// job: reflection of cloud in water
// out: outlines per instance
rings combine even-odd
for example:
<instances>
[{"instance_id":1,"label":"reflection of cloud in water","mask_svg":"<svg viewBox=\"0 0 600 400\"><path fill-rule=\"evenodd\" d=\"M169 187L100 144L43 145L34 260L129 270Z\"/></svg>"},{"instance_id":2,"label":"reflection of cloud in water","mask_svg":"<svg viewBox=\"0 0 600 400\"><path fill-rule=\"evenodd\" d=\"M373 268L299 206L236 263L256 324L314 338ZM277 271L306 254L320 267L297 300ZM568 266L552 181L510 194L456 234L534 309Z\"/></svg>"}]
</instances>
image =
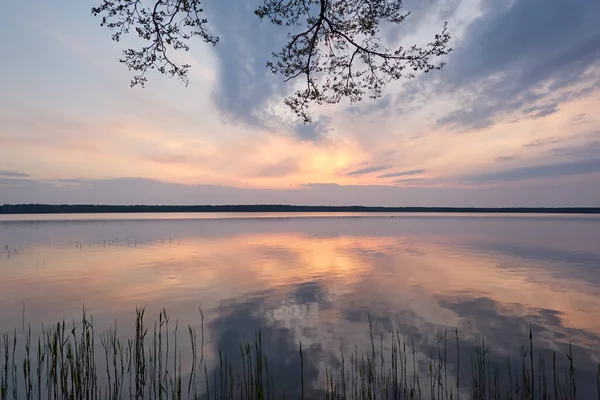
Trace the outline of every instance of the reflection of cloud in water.
<instances>
[{"instance_id":1,"label":"reflection of cloud in water","mask_svg":"<svg viewBox=\"0 0 600 400\"><path fill-rule=\"evenodd\" d=\"M559 313L553 310L528 308L520 304L499 304L491 299L483 297L476 298L460 297L446 298L440 297L439 302L440 306L453 310L461 317L461 348L470 348L477 338L484 337L489 350L487 358L503 367L509 359L517 363L519 359L519 346L523 345L528 348L529 328L533 333L535 363L541 357L545 362L548 374L552 372L553 351L557 351L556 367L561 373L569 369L569 361L565 355L571 351L575 364L578 383L578 394L584 398L591 398L597 395L595 384L597 380L596 368L600 360L600 336L596 333L564 327ZM550 383L552 378L548 376Z\"/></svg>"},{"instance_id":2,"label":"reflection of cloud in water","mask_svg":"<svg viewBox=\"0 0 600 400\"><path fill-rule=\"evenodd\" d=\"M313 387L323 387L325 364L330 368L341 365L340 345L344 345L347 360L356 343L360 349L369 351L368 315L372 315L377 351L381 334L385 337L384 350L390 348L390 334L397 332L410 343L415 343L417 350L417 360L421 370L426 372L429 357L436 359L440 338L445 330L449 330L449 369L450 381L455 380L456 364L452 326L439 325L428 320L411 309L399 310L385 307L357 308L352 304L345 308L336 302L329 302L326 289L315 282L302 284L297 292L273 291L243 302L225 301L219 308L219 315L211 325L217 345L234 353L239 343L249 339L260 328L263 333L265 347L276 365L286 370L273 369L277 378L295 384L299 377L289 372L298 370L298 346L302 343L308 363L309 379ZM487 297L439 297L436 304L440 312L449 311L455 314L460 331L459 344L463 356L468 355L477 338L484 337L489 348L488 360L504 368L508 359L519 364L519 348L521 344L526 346L530 327L534 333L535 361L541 356L549 366L553 351L558 351L557 364L558 371L568 370L568 361L562 354L568 352L569 341L573 342L572 351L576 364L581 393L594 394L595 368L599 354L596 349L600 348L600 337L593 333L564 327L559 313L553 310L528 308L518 304L499 304ZM463 361L461 380L468 386L470 382L470 364L468 358ZM502 380L507 371L501 370Z\"/></svg>"},{"instance_id":3,"label":"reflection of cloud in water","mask_svg":"<svg viewBox=\"0 0 600 400\"><path fill-rule=\"evenodd\" d=\"M279 383L278 388L285 388L287 397L298 398L301 393L292 391L300 388L300 366L299 343L290 328L277 323L269 317L264 303L267 298L253 298L241 303L233 301L224 301L217 309L217 315L210 325L210 329L215 335L214 346L223 349L235 369L239 370L241 357L239 348L240 344L248 343L253 344L256 333L260 330L264 350L268 360L269 370L274 382ZM317 380L319 371L318 366L319 355L324 353L317 343L311 344L304 340L303 344L304 364L304 378L306 383L307 395L312 396L318 394L309 390Z\"/></svg>"},{"instance_id":4,"label":"reflection of cloud in water","mask_svg":"<svg viewBox=\"0 0 600 400\"><path fill-rule=\"evenodd\" d=\"M566 251L559 248L550 248L547 246L527 246L522 244L510 243L502 243L478 240L465 243L465 247L469 248L472 251L487 254L496 254L517 259L523 259L535 263L544 262L544 268L551 269L557 278L560 277L568 278L575 277L585 280L596 285L600 285L600 274L595 273L600 263L600 254L587 252L575 251Z\"/></svg>"},{"instance_id":5,"label":"reflection of cloud in water","mask_svg":"<svg viewBox=\"0 0 600 400\"><path fill-rule=\"evenodd\" d=\"M114 303L114 307L125 307L151 300L157 301L201 296L204 302L227 294L239 296L251 290L299 284L318 280L328 284L339 297L347 292L348 297L360 300L362 304L385 301L401 307L420 302L431 303L434 295L462 293L481 293L500 302L520 303L531 307L558 310L575 327L598 330L597 318L589 318L599 312L586 306L598 302L598 289L584 280L568 277L569 270L564 268L559 280L554 274L555 266L548 260L533 261L495 252L471 251L433 237L357 237L347 236L315 239L298 234L243 235L220 238L187 239L173 244L165 243L115 249L94 247L79 249L38 245L29 247L26 255L2 261L8 265L3 270L3 299L22 301L21 288L36 286L35 296L53 298L63 302L95 296ZM106 299L104 290L110 291L110 299ZM65 290L56 291L57 285L63 286Z\"/></svg>"},{"instance_id":6,"label":"reflection of cloud in water","mask_svg":"<svg viewBox=\"0 0 600 400\"><path fill-rule=\"evenodd\" d=\"M483 297L439 297L439 306L455 311L461 320L462 331L472 339L476 336L482 336L487 338L490 345L496 350L502 350L506 352L514 351L515 344L527 339L530 326L535 336L536 344L550 349L563 349L571 342L579 347L594 351L600 348L600 337L597 333L565 327L559 312L550 309L526 307L520 304L500 304L489 298ZM589 353L593 357L598 357L600 354Z\"/></svg>"},{"instance_id":7,"label":"reflection of cloud in water","mask_svg":"<svg viewBox=\"0 0 600 400\"><path fill-rule=\"evenodd\" d=\"M313 382L323 381L323 362L337 363L340 344L368 348L367 314L373 316L376 334L397 330L419 346L421 360L434 353L439 333L457 326L461 331L463 347L470 346L477 335L484 335L498 358L518 351L519 342L526 340L530 322L541 354L573 342L578 364L589 365L598 354L600 326L599 250L590 243L600 232L597 224L559 219L467 218L462 222L457 218L408 219L397 218L305 220L236 222L226 221L195 222L185 221L136 222L105 224L94 223L86 240L92 247L75 248L66 244L45 244L40 239L50 236L52 224L45 224L43 235L30 225L16 228L23 252L9 259L0 258L0 302L5 305L0 332L20 324L22 306L25 302L31 322L47 321L78 313L82 303L109 320L146 302L152 310L167 306L171 316L184 322L197 321L197 304L203 302L209 337L206 350L214 355L217 347L237 346L240 340L251 339L254 331L261 327L265 341L272 345L277 370L295 362L300 341L312 358L306 372ZM122 237L149 236L135 245L104 246L96 241L117 234L120 225ZM73 226L84 229L85 223L58 225L63 239L73 236ZM154 230L177 240L158 242ZM31 241L25 240L29 231L38 239ZM549 230L557 233L547 241Z\"/></svg>"}]
</instances>

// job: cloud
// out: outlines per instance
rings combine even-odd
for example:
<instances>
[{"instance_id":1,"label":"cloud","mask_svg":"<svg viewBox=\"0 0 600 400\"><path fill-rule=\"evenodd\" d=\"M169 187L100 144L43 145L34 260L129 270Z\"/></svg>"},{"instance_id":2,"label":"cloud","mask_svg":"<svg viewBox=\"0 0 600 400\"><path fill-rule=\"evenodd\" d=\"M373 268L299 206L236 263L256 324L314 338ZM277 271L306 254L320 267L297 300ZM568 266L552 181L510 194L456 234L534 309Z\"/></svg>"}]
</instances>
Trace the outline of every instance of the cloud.
<instances>
[{"instance_id":1,"label":"cloud","mask_svg":"<svg viewBox=\"0 0 600 400\"><path fill-rule=\"evenodd\" d=\"M369 101L362 105L356 104L346 108L345 112L350 114L354 116L365 116L370 115L377 114L382 111L387 110L391 104L392 100L392 94L387 94L379 99L373 101Z\"/></svg>"},{"instance_id":2,"label":"cloud","mask_svg":"<svg viewBox=\"0 0 600 400\"><path fill-rule=\"evenodd\" d=\"M591 142L580 145L568 146L556 147L552 148L548 151L551 155L560 156L568 156L580 159L584 158L590 158L597 157L600 153L600 140L596 140Z\"/></svg>"},{"instance_id":3,"label":"cloud","mask_svg":"<svg viewBox=\"0 0 600 400\"><path fill-rule=\"evenodd\" d=\"M386 39L391 42L395 42L406 36L417 33L424 23L439 23L440 29L443 21L447 21L453 17L457 12L463 0L404 0L403 3L404 12L411 12L405 23L398 25L388 26L385 32Z\"/></svg>"},{"instance_id":4,"label":"cloud","mask_svg":"<svg viewBox=\"0 0 600 400\"><path fill-rule=\"evenodd\" d=\"M546 145L558 143L562 141L563 140L557 137L547 137L549 138L538 139L524 145L522 146L525 148L537 147L542 146L546 146Z\"/></svg>"},{"instance_id":5,"label":"cloud","mask_svg":"<svg viewBox=\"0 0 600 400\"><path fill-rule=\"evenodd\" d=\"M150 154L144 155L142 158L155 163L160 164L172 165L179 164L188 164L193 162L194 158L190 154L180 153L169 153L155 152ZM196 161L200 161L197 158Z\"/></svg>"},{"instance_id":6,"label":"cloud","mask_svg":"<svg viewBox=\"0 0 600 400\"><path fill-rule=\"evenodd\" d=\"M543 179L600 172L600 159L589 159L589 160L564 163L559 163L540 165L521 167L503 170L503 171L478 174L467 176L461 180L466 183L481 183L485 184L490 183L499 183L519 181L524 180Z\"/></svg>"},{"instance_id":7,"label":"cloud","mask_svg":"<svg viewBox=\"0 0 600 400\"><path fill-rule=\"evenodd\" d=\"M1 177L0 175L0 186L9 186L26 185L32 182L28 179L16 178L9 178Z\"/></svg>"},{"instance_id":8,"label":"cloud","mask_svg":"<svg viewBox=\"0 0 600 400\"><path fill-rule=\"evenodd\" d=\"M275 117L271 107L273 101L278 101L286 94L286 85L266 67L266 61L271 59L272 52L280 49L287 41L284 29L266 22L262 22L253 14L260 2L253 0L218 0L206 5L207 13L216 33L221 37L215 51L219 62L218 79L213 95L213 101L226 118L252 126L263 128L266 120Z\"/></svg>"},{"instance_id":9,"label":"cloud","mask_svg":"<svg viewBox=\"0 0 600 400\"><path fill-rule=\"evenodd\" d=\"M571 122L572 125L580 125L589 123L590 121L585 119L585 118L587 114L585 113L581 113L572 117Z\"/></svg>"},{"instance_id":10,"label":"cloud","mask_svg":"<svg viewBox=\"0 0 600 400\"><path fill-rule=\"evenodd\" d=\"M15 179L5 179L11 183L10 190L0 190L0 204L42 203L57 204L252 204L343 205L390 206L429 206L532 207L538 206L557 207L577 206L588 207L600 207L600 193L599 174L576 180L561 181L559 185L555 180L532 181L526 184L508 183L504 185L480 187L425 187L417 185L397 186L373 185L369 186L328 184L309 184L287 189L238 188L229 186L179 184L141 178L95 179L84 180L86 184L72 184L24 179L15 184ZM0 186L8 183L0 179ZM600 169L600 160L596 165Z\"/></svg>"},{"instance_id":11,"label":"cloud","mask_svg":"<svg viewBox=\"0 0 600 400\"><path fill-rule=\"evenodd\" d=\"M495 161L500 162L506 162L511 161L517 158L514 156L500 156L495 158Z\"/></svg>"},{"instance_id":12,"label":"cloud","mask_svg":"<svg viewBox=\"0 0 600 400\"><path fill-rule=\"evenodd\" d=\"M299 169L298 163L294 160L290 159L286 159L279 162L275 164L269 165L261 169L257 176L262 177L281 177L289 175L295 172Z\"/></svg>"},{"instance_id":13,"label":"cloud","mask_svg":"<svg viewBox=\"0 0 600 400\"><path fill-rule=\"evenodd\" d=\"M426 181L426 179L420 178L410 178L406 179L399 179L394 181L394 183L399 184L405 184L420 183Z\"/></svg>"},{"instance_id":14,"label":"cloud","mask_svg":"<svg viewBox=\"0 0 600 400\"><path fill-rule=\"evenodd\" d=\"M290 117L286 110L281 112L284 97L290 93L292 84L285 83L283 77L273 74L266 64L272 57L273 52L278 51L288 43L287 33L288 27L276 26L265 20L261 22L253 12L262 2L258 0L220 0L207 4L207 15L216 32L221 38L214 50L218 61L217 81L213 90L212 100L226 121L272 132L291 134L300 140L316 142L330 131L331 119L322 115L309 124L299 123L295 116Z\"/></svg>"},{"instance_id":15,"label":"cloud","mask_svg":"<svg viewBox=\"0 0 600 400\"><path fill-rule=\"evenodd\" d=\"M422 169L414 169L416 170L411 170L393 173L390 173L378 176L377 178L387 178L404 176L417 175L426 172L426 170Z\"/></svg>"},{"instance_id":16,"label":"cloud","mask_svg":"<svg viewBox=\"0 0 600 400\"><path fill-rule=\"evenodd\" d=\"M331 118L323 116L321 116L314 123L307 124L300 122L294 125L293 131L296 137L302 140L316 142L329 132L331 131Z\"/></svg>"},{"instance_id":17,"label":"cloud","mask_svg":"<svg viewBox=\"0 0 600 400\"><path fill-rule=\"evenodd\" d=\"M0 171L0 177L7 178L28 178L31 176L28 174L16 171Z\"/></svg>"},{"instance_id":18,"label":"cloud","mask_svg":"<svg viewBox=\"0 0 600 400\"><path fill-rule=\"evenodd\" d=\"M557 0L517 0L512 2L490 3L481 16L469 25L462 41L457 44L455 52L450 55L447 66L441 73L440 89L461 95L461 107L439 118L437 124L466 129L480 129L490 126L498 116L511 112L519 112L530 118L539 118L557 112L560 103L590 93L598 88L600 52L600 26L597 22L597 17L600 13L600 2L593 0L575 0L568 2ZM574 84L585 85L583 89L571 90Z\"/></svg>"},{"instance_id":19,"label":"cloud","mask_svg":"<svg viewBox=\"0 0 600 400\"><path fill-rule=\"evenodd\" d=\"M78 178L66 178L68 179L64 179L50 180L46 182L51 183L55 182L62 184L90 184L94 183L94 179Z\"/></svg>"},{"instance_id":20,"label":"cloud","mask_svg":"<svg viewBox=\"0 0 600 400\"><path fill-rule=\"evenodd\" d=\"M307 183L302 185L303 188L308 189L322 189L324 188L333 189L342 187L342 185L335 183Z\"/></svg>"},{"instance_id":21,"label":"cloud","mask_svg":"<svg viewBox=\"0 0 600 400\"><path fill-rule=\"evenodd\" d=\"M555 103L551 103L553 104L549 104L538 106L531 106L533 107L523 109L522 112L529 115L528 118L531 119L535 119L542 118L547 116L558 112L560 107Z\"/></svg>"},{"instance_id":22,"label":"cloud","mask_svg":"<svg viewBox=\"0 0 600 400\"><path fill-rule=\"evenodd\" d=\"M364 168L363 168L349 172L346 175L352 176L357 175L362 175L385 170L389 169L393 167L392 165L381 165L379 166L375 166Z\"/></svg>"}]
</instances>

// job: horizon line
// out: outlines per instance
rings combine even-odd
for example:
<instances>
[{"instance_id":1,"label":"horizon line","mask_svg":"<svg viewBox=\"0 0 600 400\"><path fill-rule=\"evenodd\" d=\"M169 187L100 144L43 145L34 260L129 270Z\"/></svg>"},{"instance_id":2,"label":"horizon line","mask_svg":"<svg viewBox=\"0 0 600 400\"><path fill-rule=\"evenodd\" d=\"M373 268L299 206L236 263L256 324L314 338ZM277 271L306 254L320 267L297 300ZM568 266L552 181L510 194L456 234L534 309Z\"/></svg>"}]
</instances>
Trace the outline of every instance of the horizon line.
<instances>
[{"instance_id":1,"label":"horizon line","mask_svg":"<svg viewBox=\"0 0 600 400\"><path fill-rule=\"evenodd\" d=\"M220 204L170 205L130 204L126 205L112 204L55 204L24 203L20 204L8 204L0 205L0 214L47 214L56 213L60 214L91 213L165 213L188 212L204 213L213 212L346 212L395 212L399 213L418 212L463 213L544 213L557 214L561 213L578 214L600 214L600 207L521 207L470 207L448 206L375 206L353 205L304 205L282 204Z\"/></svg>"}]
</instances>

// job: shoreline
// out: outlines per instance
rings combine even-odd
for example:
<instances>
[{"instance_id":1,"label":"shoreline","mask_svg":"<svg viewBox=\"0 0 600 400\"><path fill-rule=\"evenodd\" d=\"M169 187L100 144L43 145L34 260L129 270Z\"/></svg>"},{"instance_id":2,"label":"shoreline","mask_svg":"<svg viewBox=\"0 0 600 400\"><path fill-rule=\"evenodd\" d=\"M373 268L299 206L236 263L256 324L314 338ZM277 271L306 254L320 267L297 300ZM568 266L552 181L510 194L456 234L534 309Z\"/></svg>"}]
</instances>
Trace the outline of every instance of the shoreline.
<instances>
[{"instance_id":1,"label":"shoreline","mask_svg":"<svg viewBox=\"0 0 600 400\"><path fill-rule=\"evenodd\" d=\"M498 214L600 214L600 207L504 207L500 208L492 207L382 207L360 206L311 206L266 204L262 205L117 205L67 204L56 205L46 204L6 204L0 206L0 215L42 214L107 214L130 213L323 213L416 213L454 213L471 214L475 213Z\"/></svg>"}]
</instances>

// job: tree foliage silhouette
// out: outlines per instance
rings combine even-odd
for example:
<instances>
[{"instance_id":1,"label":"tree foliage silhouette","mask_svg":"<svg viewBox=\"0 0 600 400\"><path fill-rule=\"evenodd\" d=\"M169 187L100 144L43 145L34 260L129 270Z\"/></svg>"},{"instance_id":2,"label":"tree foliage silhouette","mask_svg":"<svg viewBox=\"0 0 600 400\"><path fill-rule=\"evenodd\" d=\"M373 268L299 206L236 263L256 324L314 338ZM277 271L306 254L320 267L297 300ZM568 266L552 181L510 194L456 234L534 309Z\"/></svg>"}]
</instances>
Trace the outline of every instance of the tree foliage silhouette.
<instances>
[{"instance_id":1,"label":"tree foliage silhouette","mask_svg":"<svg viewBox=\"0 0 600 400\"><path fill-rule=\"evenodd\" d=\"M335 104L346 98L353 102L361 101L366 96L378 99L389 82L403 78L414 78L419 71L428 72L445 66L441 58L452 50L449 46L450 35L445 24L427 45L389 48L384 44L381 35L381 26L387 24L402 24L410 14L403 11L403 0L263 0L263 4L254 11L260 19L289 29L287 44L267 62L267 67L286 81L301 79L303 87L285 99L285 104L306 123L312 121L308 109L311 103L322 104ZM120 61L135 73L130 86L145 85L147 71L154 69L165 75L178 78L187 84L190 65L177 63L171 56L173 50L189 50L189 40L196 36L213 45L218 44L218 38L210 33L200 0L103 0L102 4L92 8L93 15L101 17L101 25L113 30L112 40L118 41L133 30L145 45L138 49L125 49Z\"/></svg>"}]
</instances>

